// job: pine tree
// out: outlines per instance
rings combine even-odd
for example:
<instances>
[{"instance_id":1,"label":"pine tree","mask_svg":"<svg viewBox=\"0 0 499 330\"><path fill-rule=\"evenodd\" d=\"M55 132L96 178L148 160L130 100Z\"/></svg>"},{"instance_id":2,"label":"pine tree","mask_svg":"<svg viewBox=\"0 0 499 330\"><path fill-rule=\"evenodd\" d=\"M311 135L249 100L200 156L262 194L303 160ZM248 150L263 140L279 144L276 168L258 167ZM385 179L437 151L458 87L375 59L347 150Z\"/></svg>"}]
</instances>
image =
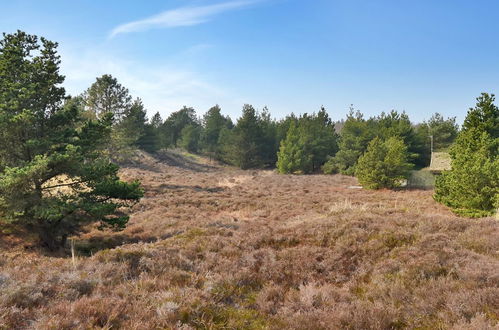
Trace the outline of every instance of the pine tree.
<instances>
[{"instance_id":1,"label":"pine tree","mask_svg":"<svg viewBox=\"0 0 499 330\"><path fill-rule=\"evenodd\" d=\"M329 174L339 173L352 176L355 172L355 166L359 158L365 151L369 143L375 137L375 130L372 128L373 124L373 120L366 120L359 111L354 111L352 106L340 133L339 144L339 150L334 157L330 158L324 166L323 169L324 173Z\"/></svg>"},{"instance_id":2,"label":"pine tree","mask_svg":"<svg viewBox=\"0 0 499 330\"><path fill-rule=\"evenodd\" d=\"M162 135L164 140L164 147L172 146L177 147L181 136L181 132L183 128L189 125L200 126L199 122L196 116L196 112L193 108L183 107L181 110L174 112L165 120L160 129Z\"/></svg>"},{"instance_id":3,"label":"pine tree","mask_svg":"<svg viewBox=\"0 0 499 330\"><path fill-rule=\"evenodd\" d=\"M118 80L109 74L96 78L96 80L87 91L82 95L85 100L86 110L96 118L100 118L105 114L109 113L113 114L114 123L118 123L122 120L132 103L132 99L127 88L118 83Z\"/></svg>"},{"instance_id":4,"label":"pine tree","mask_svg":"<svg viewBox=\"0 0 499 330\"><path fill-rule=\"evenodd\" d=\"M381 138L377 137L370 142L366 152L360 157L356 166L355 174L362 186L369 189L392 188L398 187L402 184L403 180L407 179L409 172L413 165L409 163L409 154L406 146L401 138L395 137L391 137L384 142Z\"/></svg>"},{"instance_id":5,"label":"pine tree","mask_svg":"<svg viewBox=\"0 0 499 330\"><path fill-rule=\"evenodd\" d=\"M225 133L229 141L223 141L224 145L224 159L229 160L230 163L243 169L255 168L260 166L263 164L262 153L264 140L263 139L263 133L258 114L252 105L245 105L243 108L243 112L236 125L230 134Z\"/></svg>"},{"instance_id":6,"label":"pine tree","mask_svg":"<svg viewBox=\"0 0 499 330\"><path fill-rule=\"evenodd\" d=\"M456 117L452 117L445 119L440 113L435 113L429 120L424 122L420 125L417 128L418 133L428 141L430 136L434 137L433 138L434 144L434 150L444 150L448 148L454 142L457 137L459 130L459 128L456 122ZM428 147L427 150L431 150Z\"/></svg>"},{"instance_id":7,"label":"pine tree","mask_svg":"<svg viewBox=\"0 0 499 330\"><path fill-rule=\"evenodd\" d=\"M303 142L304 148L311 158L311 171L314 172L321 168L328 159L329 158L335 155L338 150L337 135L335 131L333 123L323 106L318 113L311 116L304 115L299 122L301 133L301 137Z\"/></svg>"},{"instance_id":8,"label":"pine tree","mask_svg":"<svg viewBox=\"0 0 499 330\"><path fill-rule=\"evenodd\" d=\"M308 173L312 168L312 158L310 154L306 154L303 147L303 143L300 136L300 132L295 122L291 122L286 138L282 142L278 154L277 168L279 173L284 174L299 174Z\"/></svg>"},{"instance_id":9,"label":"pine tree","mask_svg":"<svg viewBox=\"0 0 499 330\"><path fill-rule=\"evenodd\" d=\"M150 120L149 122L144 125L143 135L138 139L137 144L140 149L153 153L165 147L164 138L161 133L160 128L163 123L163 121L159 112L156 112Z\"/></svg>"},{"instance_id":10,"label":"pine tree","mask_svg":"<svg viewBox=\"0 0 499 330\"><path fill-rule=\"evenodd\" d=\"M0 225L7 223L24 228L37 234L44 245L50 249L56 249L64 244L68 235L77 234L84 224L97 221L106 226L121 228L127 223L128 217L120 209L136 201L143 195L138 182L128 183L119 180L118 167L102 157L99 149L109 135L112 118L112 114L104 114L97 120L83 120L78 102L68 102L64 106L65 90L60 86L64 79L59 73L60 58L56 51L57 44L35 36L19 31L14 34L5 34L0 44Z\"/></svg>"},{"instance_id":11,"label":"pine tree","mask_svg":"<svg viewBox=\"0 0 499 330\"><path fill-rule=\"evenodd\" d=\"M495 96L483 93L477 100L477 104L475 108L470 109L464 123L463 128L450 151L452 162L452 169L443 173L436 181L435 196L436 200L452 208L454 212L465 216L478 217L492 214L499 206L499 108L494 104Z\"/></svg>"},{"instance_id":12,"label":"pine tree","mask_svg":"<svg viewBox=\"0 0 499 330\"><path fill-rule=\"evenodd\" d=\"M201 130L201 126L188 125L183 128L181 132L181 136L179 146L189 152L194 153L198 153L199 149Z\"/></svg>"},{"instance_id":13,"label":"pine tree","mask_svg":"<svg viewBox=\"0 0 499 330\"><path fill-rule=\"evenodd\" d=\"M203 148L207 153L211 155L215 155L219 153L219 141L220 133L223 128L232 128L233 124L229 117L224 117L221 113L221 108L217 105L208 110L208 112L204 115L203 120L203 124L204 128L202 136L202 142Z\"/></svg>"},{"instance_id":14,"label":"pine tree","mask_svg":"<svg viewBox=\"0 0 499 330\"><path fill-rule=\"evenodd\" d=\"M487 132L491 137L495 138L499 137L499 108L494 104L495 98L495 94L482 93L480 97L477 98L477 103L475 107L469 109L467 116L464 121L463 128L463 132L474 128L480 131Z\"/></svg>"},{"instance_id":15,"label":"pine tree","mask_svg":"<svg viewBox=\"0 0 499 330\"><path fill-rule=\"evenodd\" d=\"M117 148L135 147L138 145L138 141L142 138L145 132L145 126L147 122L147 116L146 111L142 102L139 98L135 99L130 106L125 112L122 119L119 123L115 125L114 132L120 137L113 139L121 145Z\"/></svg>"},{"instance_id":16,"label":"pine tree","mask_svg":"<svg viewBox=\"0 0 499 330\"><path fill-rule=\"evenodd\" d=\"M259 121L262 132L262 145L261 156L262 162L264 166L275 166L277 159L277 153L279 149L279 145L277 141L277 124L275 120L271 118L270 112L266 106L261 111Z\"/></svg>"}]
</instances>

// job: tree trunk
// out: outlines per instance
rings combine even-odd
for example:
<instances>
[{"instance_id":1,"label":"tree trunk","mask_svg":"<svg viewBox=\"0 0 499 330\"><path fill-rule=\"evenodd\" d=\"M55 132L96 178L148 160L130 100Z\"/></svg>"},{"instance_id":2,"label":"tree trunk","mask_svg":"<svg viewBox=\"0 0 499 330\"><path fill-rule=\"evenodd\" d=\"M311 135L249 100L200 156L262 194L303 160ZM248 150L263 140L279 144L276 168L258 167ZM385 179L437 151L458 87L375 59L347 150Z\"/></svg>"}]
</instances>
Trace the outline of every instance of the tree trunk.
<instances>
[{"instance_id":1,"label":"tree trunk","mask_svg":"<svg viewBox=\"0 0 499 330\"><path fill-rule=\"evenodd\" d=\"M63 235L63 237L62 238L58 238L56 232L50 227L43 227L39 229L38 237L39 236L41 243L42 246L53 252L60 250L64 245L67 239L67 235Z\"/></svg>"}]
</instances>

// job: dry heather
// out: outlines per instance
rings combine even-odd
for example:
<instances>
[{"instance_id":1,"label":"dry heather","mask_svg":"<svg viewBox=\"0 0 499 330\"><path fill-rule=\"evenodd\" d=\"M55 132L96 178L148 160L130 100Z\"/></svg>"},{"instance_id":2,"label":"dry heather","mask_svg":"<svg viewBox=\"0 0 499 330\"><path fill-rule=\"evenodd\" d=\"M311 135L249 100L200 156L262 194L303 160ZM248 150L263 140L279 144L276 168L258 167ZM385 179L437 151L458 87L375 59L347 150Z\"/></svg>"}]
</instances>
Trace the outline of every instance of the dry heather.
<instances>
[{"instance_id":1,"label":"dry heather","mask_svg":"<svg viewBox=\"0 0 499 330\"><path fill-rule=\"evenodd\" d=\"M432 200L432 191L368 191L348 188L357 184L353 178L341 176L281 176L268 171L242 171L208 164L165 154L158 161L146 156L143 161L122 171L123 178L142 180L147 195L132 211L131 222L127 229L119 233L91 231L76 242L78 258L74 266L70 257L45 256L38 251L21 246L4 234L2 254L0 258L0 328L61 329L117 328L136 329L372 329L497 329L499 318L499 223L493 218L474 220L457 217Z\"/></svg>"}]
</instances>

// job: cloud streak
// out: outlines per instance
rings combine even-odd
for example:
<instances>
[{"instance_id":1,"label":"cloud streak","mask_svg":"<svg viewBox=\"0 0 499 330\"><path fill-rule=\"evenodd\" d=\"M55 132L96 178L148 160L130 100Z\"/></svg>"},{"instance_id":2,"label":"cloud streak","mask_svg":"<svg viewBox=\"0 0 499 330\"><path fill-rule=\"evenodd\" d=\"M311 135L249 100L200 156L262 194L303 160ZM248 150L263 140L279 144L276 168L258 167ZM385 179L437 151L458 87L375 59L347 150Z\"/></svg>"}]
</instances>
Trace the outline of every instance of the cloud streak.
<instances>
[{"instance_id":1,"label":"cloud streak","mask_svg":"<svg viewBox=\"0 0 499 330\"><path fill-rule=\"evenodd\" d=\"M157 110L164 117L184 106L192 106L201 112L218 103L226 109L235 109L236 113L228 113L233 116L237 115L237 111L244 103L230 87L220 85L204 74L187 68L183 68L176 63L144 63L122 59L98 50L91 50L81 51L68 49L67 51L61 50L62 61L61 70L67 78L64 85L68 93L72 95L78 95L83 92L95 81L96 77L106 74L111 74L118 79L120 83L129 88L131 95L142 99L151 117ZM195 47L205 47L203 44Z\"/></svg>"},{"instance_id":2,"label":"cloud streak","mask_svg":"<svg viewBox=\"0 0 499 330\"><path fill-rule=\"evenodd\" d=\"M209 21L215 16L224 12L241 9L257 2L256 0L244 0L242 1L235 1L203 6L193 6L183 7L171 10L165 11L161 13L141 20L134 21L117 26L110 33L110 39L120 34L145 31L152 29L177 27L198 25Z\"/></svg>"}]
</instances>

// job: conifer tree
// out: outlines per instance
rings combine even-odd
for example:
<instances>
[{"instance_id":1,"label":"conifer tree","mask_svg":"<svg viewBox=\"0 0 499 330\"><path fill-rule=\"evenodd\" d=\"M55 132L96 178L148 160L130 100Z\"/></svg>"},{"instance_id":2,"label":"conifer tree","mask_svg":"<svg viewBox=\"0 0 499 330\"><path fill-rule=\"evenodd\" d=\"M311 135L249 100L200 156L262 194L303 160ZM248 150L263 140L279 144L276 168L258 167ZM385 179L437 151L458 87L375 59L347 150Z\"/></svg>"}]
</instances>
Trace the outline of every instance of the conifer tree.
<instances>
[{"instance_id":1,"label":"conifer tree","mask_svg":"<svg viewBox=\"0 0 499 330\"><path fill-rule=\"evenodd\" d=\"M261 127L262 133L262 145L261 156L262 162L264 166L275 166L277 159L277 153L279 149L279 145L277 139L277 124L275 120L271 118L270 112L267 107L264 107L261 112L259 118L259 122Z\"/></svg>"},{"instance_id":2,"label":"conifer tree","mask_svg":"<svg viewBox=\"0 0 499 330\"><path fill-rule=\"evenodd\" d=\"M113 114L114 123L119 123L121 121L132 104L132 99L127 88L118 83L117 79L111 75L107 74L97 78L96 81L87 90L83 95L85 102L86 110L94 116L94 118L100 118L105 114L109 113Z\"/></svg>"},{"instance_id":3,"label":"conifer tree","mask_svg":"<svg viewBox=\"0 0 499 330\"><path fill-rule=\"evenodd\" d=\"M362 113L354 110L352 106L340 133L339 144L339 150L334 157L330 158L324 166L323 169L324 173L328 174L339 173L347 175L354 175L355 171L355 166L359 158L365 151L369 143L375 137L375 130L372 129L373 121L364 119Z\"/></svg>"},{"instance_id":4,"label":"conifer tree","mask_svg":"<svg viewBox=\"0 0 499 330\"><path fill-rule=\"evenodd\" d=\"M194 153L199 152L199 147L201 131L201 126L195 126L190 124L184 127L181 132L181 136L179 146L189 152Z\"/></svg>"},{"instance_id":5,"label":"conifer tree","mask_svg":"<svg viewBox=\"0 0 499 330\"><path fill-rule=\"evenodd\" d=\"M409 172L413 165L409 161L409 154L406 146L401 138L397 137L391 137L384 142L381 138L377 137L370 142L366 152L359 158L358 163L355 168L355 174L362 186L369 189L392 188L398 187L402 184L403 180L407 179Z\"/></svg>"},{"instance_id":6,"label":"conifer tree","mask_svg":"<svg viewBox=\"0 0 499 330\"><path fill-rule=\"evenodd\" d=\"M162 135L164 140L164 147L172 146L177 147L181 136L181 132L183 128L189 125L200 126L199 122L196 116L196 111L192 108L186 107L184 106L181 110L174 112L165 120L160 129Z\"/></svg>"},{"instance_id":7,"label":"conifer tree","mask_svg":"<svg viewBox=\"0 0 499 330\"><path fill-rule=\"evenodd\" d=\"M430 119L417 126L417 132L424 138L428 141L430 136L433 138L434 144L434 151L442 150L446 149L454 142L457 137L459 130L459 128L456 122L456 117L452 117L445 119L444 116L439 113L434 113ZM431 149L427 147L427 151Z\"/></svg>"},{"instance_id":8,"label":"conifer tree","mask_svg":"<svg viewBox=\"0 0 499 330\"><path fill-rule=\"evenodd\" d=\"M208 110L208 112L204 115L203 120L204 129L202 136L202 141L203 149L210 155L214 154L218 154L219 150L219 141L220 133L223 128L232 128L233 124L229 117L224 117L221 113L221 108L217 105Z\"/></svg>"},{"instance_id":9,"label":"conifer tree","mask_svg":"<svg viewBox=\"0 0 499 330\"><path fill-rule=\"evenodd\" d=\"M446 171L436 180L435 199L453 209L456 213L467 216L478 217L492 214L499 206L499 108L494 104L495 96L483 93L477 100L476 106L470 109L464 123L463 128L451 149L452 167L450 171Z\"/></svg>"},{"instance_id":10,"label":"conifer tree","mask_svg":"<svg viewBox=\"0 0 499 330\"><path fill-rule=\"evenodd\" d=\"M312 159L311 155L306 153L303 147L303 143L300 136L300 132L295 122L291 122L286 138L281 143L278 155L277 168L279 173L284 174L299 174L308 173L312 167Z\"/></svg>"},{"instance_id":11,"label":"conifer tree","mask_svg":"<svg viewBox=\"0 0 499 330\"><path fill-rule=\"evenodd\" d=\"M97 221L103 226L122 228L128 222L128 217L120 208L136 201L143 195L138 182L128 183L121 181L118 176L118 167L101 156L100 147L108 137L113 117L111 113L102 114L98 120L83 120L78 102L67 102L64 107L65 90L60 86L65 79L59 72L60 59L56 51L56 43L19 31L13 34L4 34L0 44L0 225L7 223L16 226L20 226L38 235L42 243L49 249L56 249L64 244L68 235L77 234L83 225Z\"/></svg>"},{"instance_id":12,"label":"conifer tree","mask_svg":"<svg viewBox=\"0 0 499 330\"><path fill-rule=\"evenodd\" d=\"M143 136L145 132L145 126L147 122L147 116L146 111L142 102L139 98L135 99L130 106L125 112L122 119L119 123L115 125L114 133L120 137L115 139L122 147L133 146L137 146L139 141Z\"/></svg>"},{"instance_id":13,"label":"conifer tree","mask_svg":"<svg viewBox=\"0 0 499 330\"><path fill-rule=\"evenodd\" d=\"M230 163L243 169L255 168L263 165L262 154L264 140L262 128L260 124L259 116L253 106L249 105L245 105L243 108L243 112L236 125L230 134L225 133L227 141L223 141L224 147L224 158L230 162Z\"/></svg>"}]
</instances>

